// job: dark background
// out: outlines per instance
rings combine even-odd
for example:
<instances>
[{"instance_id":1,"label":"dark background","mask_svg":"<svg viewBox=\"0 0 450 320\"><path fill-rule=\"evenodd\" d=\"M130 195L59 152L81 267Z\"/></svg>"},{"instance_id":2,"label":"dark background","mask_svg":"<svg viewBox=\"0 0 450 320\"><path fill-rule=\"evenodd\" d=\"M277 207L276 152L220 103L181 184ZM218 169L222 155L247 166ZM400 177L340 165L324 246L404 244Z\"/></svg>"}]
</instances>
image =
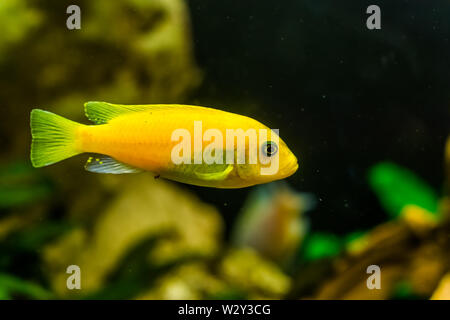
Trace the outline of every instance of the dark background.
<instances>
[{"instance_id":1,"label":"dark background","mask_svg":"<svg viewBox=\"0 0 450 320\"><path fill-rule=\"evenodd\" d=\"M366 177L368 168L379 161L390 160L413 171L441 193L443 178L443 160L445 140L448 134L449 112L450 1L335 1L329 0L285 1L215 1L189 0L192 19L196 58L205 75L205 82L191 102L218 107L225 105L227 109L254 117L272 128L279 128L281 136L300 160L299 171L287 180L296 190L315 193L319 201L316 210L310 213L313 229L340 233L369 228L386 219L374 195L369 188ZM229 225L250 190L219 190L193 187L203 200L218 205ZM366 26L366 8L374 3L381 7L382 30L368 30Z\"/></svg>"}]
</instances>

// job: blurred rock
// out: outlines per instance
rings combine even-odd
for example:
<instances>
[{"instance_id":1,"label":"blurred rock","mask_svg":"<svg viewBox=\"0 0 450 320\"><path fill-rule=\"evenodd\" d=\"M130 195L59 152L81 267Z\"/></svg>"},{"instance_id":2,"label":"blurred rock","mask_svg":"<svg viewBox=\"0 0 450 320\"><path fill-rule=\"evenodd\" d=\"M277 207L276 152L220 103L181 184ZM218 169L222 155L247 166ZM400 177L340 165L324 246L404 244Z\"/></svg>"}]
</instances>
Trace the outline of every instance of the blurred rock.
<instances>
[{"instance_id":1,"label":"blurred rock","mask_svg":"<svg viewBox=\"0 0 450 320\"><path fill-rule=\"evenodd\" d=\"M163 300L167 299L172 300L186 299L190 300L197 299L203 299L206 297L216 296L222 292L225 292L228 288L227 284L209 271L205 264L196 262L185 264L157 280L154 288L143 294L137 297L137 299L152 299Z\"/></svg>"},{"instance_id":2,"label":"blurred rock","mask_svg":"<svg viewBox=\"0 0 450 320\"><path fill-rule=\"evenodd\" d=\"M216 254L222 230L222 221L220 215L214 208L199 201L193 196L169 182L154 179L151 175L141 175L122 177L107 177L120 184L121 193L114 199L105 204L97 219L92 225L80 228L68 234L61 239L47 247L43 252L43 258L45 262L45 269L54 290L59 294L63 296L69 293L66 287L66 267L72 264L80 266L82 274L83 295L101 288L107 277L127 251L152 235L157 235L163 232L170 232L172 236L158 241L157 245L149 254L148 258L153 265L161 265L189 255L207 257Z\"/></svg>"},{"instance_id":3,"label":"blurred rock","mask_svg":"<svg viewBox=\"0 0 450 320\"><path fill-rule=\"evenodd\" d=\"M232 286L243 292L250 293L249 299L274 299L281 298L290 289L290 278L280 271L278 267L271 262L265 260L261 257L252 249L234 249L221 261L219 275Z\"/></svg>"}]
</instances>

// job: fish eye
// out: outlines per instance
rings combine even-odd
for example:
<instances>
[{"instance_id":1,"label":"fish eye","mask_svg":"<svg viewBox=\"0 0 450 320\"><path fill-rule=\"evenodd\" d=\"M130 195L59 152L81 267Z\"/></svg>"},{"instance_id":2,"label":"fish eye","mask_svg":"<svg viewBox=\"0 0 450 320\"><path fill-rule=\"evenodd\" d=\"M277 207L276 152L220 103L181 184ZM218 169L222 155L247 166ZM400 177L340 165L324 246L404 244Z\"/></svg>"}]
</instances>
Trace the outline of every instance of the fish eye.
<instances>
[{"instance_id":1,"label":"fish eye","mask_svg":"<svg viewBox=\"0 0 450 320\"><path fill-rule=\"evenodd\" d=\"M265 156L270 157L276 154L278 150L278 147L276 143L272 141L266 141L262 146L262 152Z\"/></svg>"}]
</instances>

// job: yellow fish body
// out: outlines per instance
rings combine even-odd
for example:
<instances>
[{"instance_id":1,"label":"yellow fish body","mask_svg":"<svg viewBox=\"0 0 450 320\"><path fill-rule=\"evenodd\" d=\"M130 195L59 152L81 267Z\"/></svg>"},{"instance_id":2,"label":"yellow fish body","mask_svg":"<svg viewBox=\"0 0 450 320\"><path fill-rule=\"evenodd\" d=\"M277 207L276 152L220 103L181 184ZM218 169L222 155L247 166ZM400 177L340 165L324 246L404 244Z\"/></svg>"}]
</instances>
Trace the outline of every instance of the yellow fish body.
<instances>
[{"instance_id":1,"label":"yellow fish body","mask_svg":"<svg viewBox=\"0 0 450 320\"><path fill-rule=\"evenodd\" d=\"M96 125L83 125L43 110L35 109L31 112L31 131L32 135L31 160L34 167L46 166L81 153L94 153L99 155L88 158L85 168L89 171L101 173L129 173L143 171L150 171L161 177L189 184L220 188L239 188L281 179L292 175L298 168L297 159L276 133L257 121L251 118L211 108L181 105L118 105L101 102L87 102L85 106L85 113ZM241 130L245 132L255 132L257 144L252 144L249 137L245 138L244 149L229 145L227 139L228 130ZM271 165L270 159L277 157L277 170L268 174L261 173ZM204 162L206 152L224 161ZM255 162L249 161L250 153L259 154ZM174 156L183 155L184 162L174 162ZM190 148L181 148L180 141L185 143ZM207 132L216 132L207 138ZM231 161L225 158L231 154ZM238 161L239 157L248 161ZM213 142L215 148L209 148Z\"/></svg>"}]
</instances>

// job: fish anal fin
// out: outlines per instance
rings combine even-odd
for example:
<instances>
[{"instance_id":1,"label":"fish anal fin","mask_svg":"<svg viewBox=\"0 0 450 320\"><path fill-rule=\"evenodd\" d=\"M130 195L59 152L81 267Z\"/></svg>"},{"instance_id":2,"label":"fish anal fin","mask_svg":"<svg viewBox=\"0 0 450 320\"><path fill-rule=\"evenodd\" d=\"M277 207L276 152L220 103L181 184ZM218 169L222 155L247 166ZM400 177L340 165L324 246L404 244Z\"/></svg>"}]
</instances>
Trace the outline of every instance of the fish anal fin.
<instances>
[{"instance_id":1,"label":"fish anal fin","mask_svg":"<svg viewBox=\"0 0 450 320\"><path fill-rule=\"evenodd\" d=\"M94 156L89 157L85 165L85 169L88 171L98 173L121 174L142 172L143 170L136 168L126 164L120 162L116 160L111 157L104 155L100 155Z\"/></svg>"}]
</instances>

